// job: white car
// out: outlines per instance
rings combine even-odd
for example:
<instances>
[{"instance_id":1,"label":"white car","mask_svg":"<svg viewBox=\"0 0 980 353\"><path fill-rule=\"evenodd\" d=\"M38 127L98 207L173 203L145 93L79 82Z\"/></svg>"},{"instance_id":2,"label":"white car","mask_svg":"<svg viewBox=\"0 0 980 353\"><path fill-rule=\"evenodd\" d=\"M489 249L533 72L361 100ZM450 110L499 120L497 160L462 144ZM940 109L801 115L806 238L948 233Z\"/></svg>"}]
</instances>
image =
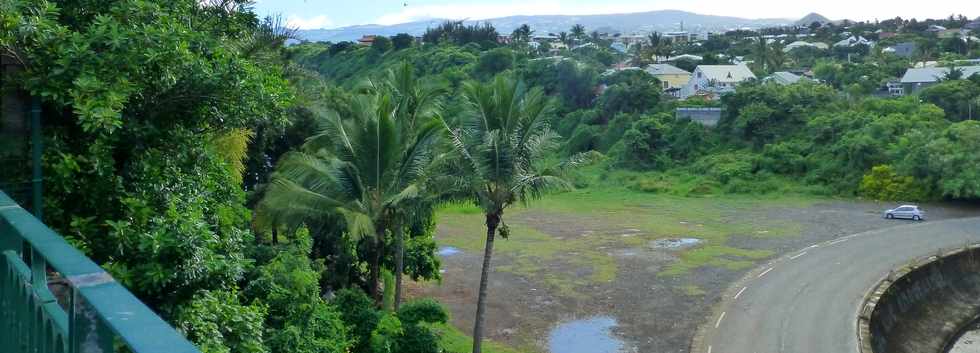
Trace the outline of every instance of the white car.
<instances>
[{"instance_id":1,"label":"white car","mask_svg":"<svg viewBox=\"0 0 980 353\"><path fill-rule=\"evenodd\" d=\"M896 208L887 210L885 211L883 216L887 219L902 218L920 221L925 219L925 213L922 209L915 205L903 205Z\"/></svg>"}]
</instances>

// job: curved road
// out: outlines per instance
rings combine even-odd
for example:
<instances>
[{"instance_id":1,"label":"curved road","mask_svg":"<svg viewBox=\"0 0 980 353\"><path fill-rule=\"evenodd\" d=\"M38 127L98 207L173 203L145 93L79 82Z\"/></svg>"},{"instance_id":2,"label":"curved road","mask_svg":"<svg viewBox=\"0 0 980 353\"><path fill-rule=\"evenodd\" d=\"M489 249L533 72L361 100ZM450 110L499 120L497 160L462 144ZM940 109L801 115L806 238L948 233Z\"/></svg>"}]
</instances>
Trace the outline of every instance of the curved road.
<instances>
[{"instance_id":1,"label":"curved road","mask_svg":"<svg viewBox=\"0 0 980 353\"><path fill-rule=\"evenodd\" d=\"M937 253L941 249L951 249L980 241L980 217L929 222L913 223L843 237L788 254L749 274L728 291L719 308L701 331L693 352L728 353L857 353L856 323L858 310L865 293L893 269L913 259Z\"/></svg>"}]
</instances>

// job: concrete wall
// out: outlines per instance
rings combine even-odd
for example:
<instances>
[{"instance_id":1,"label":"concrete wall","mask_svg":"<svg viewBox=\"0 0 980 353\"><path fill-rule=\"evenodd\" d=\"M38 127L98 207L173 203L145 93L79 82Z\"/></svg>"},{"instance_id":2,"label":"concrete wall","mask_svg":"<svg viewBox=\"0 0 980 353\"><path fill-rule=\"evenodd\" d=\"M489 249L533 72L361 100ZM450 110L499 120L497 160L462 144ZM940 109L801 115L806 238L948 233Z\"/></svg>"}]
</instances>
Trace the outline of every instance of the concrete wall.
<instances>
[{"instance_id":1,"label":"concrete wall","mask_svg":"<svg viewBox=\"0 0 980 353\"><path fill-rule=\"evenodd\" d=\"M945 353L952 340L980 315L980 246L973 246L916 261L894 272L880 283L866 298L859 319L859 337L862 353Z\"/></svg>"}]
</instances>

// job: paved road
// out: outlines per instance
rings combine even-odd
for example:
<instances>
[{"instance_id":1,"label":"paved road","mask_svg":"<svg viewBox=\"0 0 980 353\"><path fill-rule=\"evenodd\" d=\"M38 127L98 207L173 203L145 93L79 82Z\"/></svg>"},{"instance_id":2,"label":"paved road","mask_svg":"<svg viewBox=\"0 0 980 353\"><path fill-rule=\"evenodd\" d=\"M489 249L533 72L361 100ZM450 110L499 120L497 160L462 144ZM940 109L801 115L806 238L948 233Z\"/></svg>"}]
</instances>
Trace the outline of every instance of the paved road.
<instances>
[{"instance_id":1,"label":"paved road","mask_svg":"<svg viewBox=\"0 0 980 353\"><path fill-rule=\"evenodd\" d=\"M715 353L857 353L856 322L858 309L866 292L891 270L915 258L937 253L940 248L949 249L980 241L980 217L917 223L897 221L898 226L839 238L788 254L749 274L730 290L717 313L702 330L703 338L694 353L710 352Z\"/></svg>"}]
</instances>

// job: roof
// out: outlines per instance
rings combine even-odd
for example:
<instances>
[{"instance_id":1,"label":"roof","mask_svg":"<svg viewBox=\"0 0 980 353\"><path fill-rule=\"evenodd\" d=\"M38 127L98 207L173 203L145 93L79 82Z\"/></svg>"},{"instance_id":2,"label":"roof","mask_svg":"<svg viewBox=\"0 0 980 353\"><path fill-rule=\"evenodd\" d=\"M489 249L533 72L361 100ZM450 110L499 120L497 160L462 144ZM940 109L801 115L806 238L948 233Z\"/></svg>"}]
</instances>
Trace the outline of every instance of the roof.
<instances>
[{"instance_id":1,"label":"roof","mask_svg":"<svg viewBox=\"0 0 980 353\"><path fill-rule=\"evenodd\" d=\"M669 61L674 61L684 59L692 60L697 61L702 61L703 57L695 55L689 54L681 54L683 55L674 56L667 59Z\"/></svg>"},{"instance_id":2,"label":"roof","mask_svg":"<svg viewBox=\"0 0 980 353\"><path fill-rule=\"evenodd\" d=\"M786 84L784 85L792 84L796 83L802 79L802 77L792 73L784 71L775 72L766 79L772 80L780 84Z\"/></svg>"},{"instance_id":3,"label":"roof","mask_svg":"<svg viewBox=\"0 0 980 353\"><path fill-rule=\"evenodd\" d=\"M914 42L906 42L902 43L899 43L893 46L886 48L884 51L893 53L898 56L905 57L911 57L916 50L917 46Z\"/></svg>"},{"instance_id":4,"label":"roof","mask_svg":"<svg viewBox=\"0 0 980 353\"><path fill-rule=\"evenodd\" d=\"M690 73L684 70L672 65L668 64L650 64L645 70L652 75L656 76L659 75L690 75Z\"/></svg>"},{"instance_id":5,"label":"roof","mask_svg":"<svg viewBox=\"0 0 980 353\"><path fill-rule=\"evenodd\" d=\"M707 79L719 82L739 82L751 79L755 79L756 77L746 65L699 65L696 69L696 71L701 71L702 73Z\"/></svg>"},{"instance_id":6,"label":"roof","mask_svg":"<svg viewBox=\"0 0 980 353\"><path fill-rule=\"evenodd\" d=\"M928 83L937 82L949 72L949 68L945 67L926 67L922 68L914 68L908 69L902 78L900 83ZM963 77L969 77L974 74L980 74L980 66L962 66L964 67L956 67L963 72Z\"/></svg>"}]
</instances>

